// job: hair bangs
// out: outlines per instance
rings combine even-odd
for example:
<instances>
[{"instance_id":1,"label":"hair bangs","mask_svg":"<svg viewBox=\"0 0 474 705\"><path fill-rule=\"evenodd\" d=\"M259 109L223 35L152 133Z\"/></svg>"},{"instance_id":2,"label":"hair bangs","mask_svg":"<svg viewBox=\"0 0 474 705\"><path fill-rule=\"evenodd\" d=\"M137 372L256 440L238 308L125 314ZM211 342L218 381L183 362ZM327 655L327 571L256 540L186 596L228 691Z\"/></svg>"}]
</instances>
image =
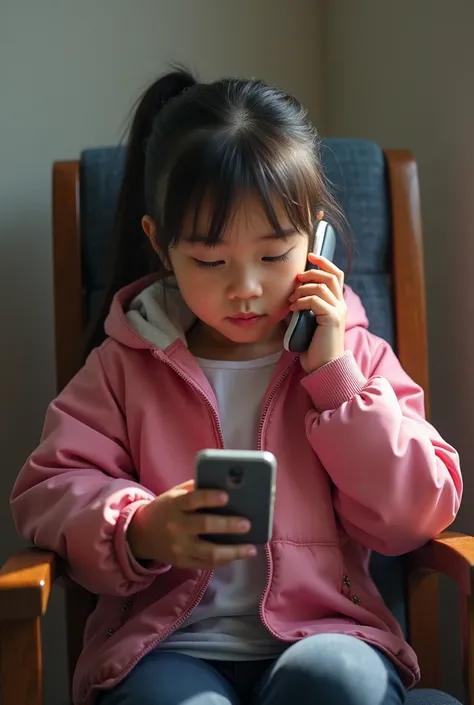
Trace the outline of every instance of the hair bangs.
<instances>
[{"instance_id":1,"label":"hair bangs","mask_svg":"<svg viewBox=\"0 0 474 705\"><path fill-rule=\"evenodd\" d=\"M298 232L306 233L311 237L320 201L320 191L316 168L303 151L268 145L255 145L244 139L239 139L240 135L222 131L217 132L203 131L184 147L170 168L164 193L162 231L163 241L174 247L183 236L185 228L191 224L191 230L185 234L212 247L222 241L240 204L248 197L254 197L259 201L272 230L283 238L285 233L278 217L276 205L282 206L291 224ZM204 213L206 226L202 232Z\"/></svg>"},{"instance_id":2,"label":"hair bangs","mask_svg":"<svg viewBox=\"0 0 474 705\"><path fill-rule=\"evenodd\" d=\"M314 164L304 152L288 146L278 149L262 150L252 166L252 190L258 197L273 230L277 233L284 235L276 213L275 203L281 204L291 224L298 232L306 234L312 240L312 235L317 214L322 205L322 195L319 183L319 178Z\"/></svg>"}]
</instances>

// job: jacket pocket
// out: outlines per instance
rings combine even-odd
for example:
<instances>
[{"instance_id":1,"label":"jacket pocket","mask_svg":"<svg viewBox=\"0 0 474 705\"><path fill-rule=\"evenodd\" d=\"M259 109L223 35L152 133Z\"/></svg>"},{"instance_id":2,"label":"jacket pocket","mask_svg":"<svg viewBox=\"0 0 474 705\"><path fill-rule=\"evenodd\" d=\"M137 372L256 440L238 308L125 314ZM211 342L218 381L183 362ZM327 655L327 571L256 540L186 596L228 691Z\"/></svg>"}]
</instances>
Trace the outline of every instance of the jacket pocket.
<instances>
[{"instance_id":1,"label":"jacket pocket","mask_svg":"<svg viewBox=\"0 0 474 705\"><path fill-rule=\"evenodd\" d=\"M287 619L297 622L323 619L341 614L341 587L344 583L344 573L341 554L338 545L317 543L299 544L276 540L272 545L273 568L271 585L266 603L266 607L269 612L281 612ZM345 584L344 589L350 589Z\"/></svg>"}]
</instances>

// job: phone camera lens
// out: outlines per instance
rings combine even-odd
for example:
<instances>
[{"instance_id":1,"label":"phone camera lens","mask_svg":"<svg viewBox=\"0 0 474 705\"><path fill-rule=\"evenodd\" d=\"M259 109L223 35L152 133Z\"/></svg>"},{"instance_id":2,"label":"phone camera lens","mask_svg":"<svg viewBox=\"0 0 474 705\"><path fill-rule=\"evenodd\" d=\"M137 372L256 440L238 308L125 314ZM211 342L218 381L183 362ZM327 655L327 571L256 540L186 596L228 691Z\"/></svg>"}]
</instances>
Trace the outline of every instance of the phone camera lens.
<instances>
[{"instance_id":1,"label":"phone camera lens","mask_svg":"<svg viewBox=\"0 0 474 705\"><path fill-rule=\"evenodd\" d=\"M235 466L235 467L230 468L228 473L229 477L230 484L234 486L238 486L242 484L244 475L244 472L242 467Z\"/></svg>"}]
</instances>

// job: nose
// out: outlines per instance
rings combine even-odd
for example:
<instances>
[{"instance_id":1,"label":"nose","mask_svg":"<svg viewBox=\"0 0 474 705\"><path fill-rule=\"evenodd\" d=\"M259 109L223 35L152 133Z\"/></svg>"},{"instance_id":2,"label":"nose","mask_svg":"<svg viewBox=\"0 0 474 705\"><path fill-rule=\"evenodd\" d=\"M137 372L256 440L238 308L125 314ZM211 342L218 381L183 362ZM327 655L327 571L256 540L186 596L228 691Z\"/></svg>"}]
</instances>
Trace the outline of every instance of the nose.
<instances>
[{"instance_id":1,"label":"nose","mask_svg":"<svg viewBox=\"0 0 474 705\"><path fill-rule=\"evenodd\" d=\"M263 292L262 285L256 271L248 267L234 267L232 271L228 286L228 296L232 299L237 299L246 300L260 297Z\"/></svg>"}]
</instances>

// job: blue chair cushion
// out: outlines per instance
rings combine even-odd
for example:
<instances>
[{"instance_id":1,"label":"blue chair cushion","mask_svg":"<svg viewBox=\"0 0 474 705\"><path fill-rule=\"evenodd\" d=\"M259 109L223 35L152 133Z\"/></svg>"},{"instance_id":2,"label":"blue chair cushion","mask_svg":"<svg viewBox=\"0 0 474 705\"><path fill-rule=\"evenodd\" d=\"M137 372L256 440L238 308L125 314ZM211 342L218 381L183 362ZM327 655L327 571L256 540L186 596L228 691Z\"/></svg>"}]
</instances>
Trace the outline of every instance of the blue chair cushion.
<instances>
[{"instance_id":1,"label":"blue chair cushion","mask_svg":"<svg viewBox=\"0 0 474 705\"><path fill-rule=\"evenodd\" d=\"M459 701L450 695L437 690L421 689L416 689L408 692L405 701L406 705L462 705Z\"/></svg>"},{"instance_id":2,"label":"blue chair cushion","mask_svg":"<svg viewBox=\"0 0 474 705\"><path fill-rule=\"evenodd\" d=\"M336 138L324 140L322 146L323 167L331 189L346 215L356 243L356 250L347 279L348 284L360 295L367 312L371 331L387 341L395 348L390 270L391 272L391 214L384 155L381 149L372 141ZM346 269L346 256L340 240L336 250L335 261L341 269Z\"/></svg>"},{"instance_id":3,"label":"blue chair cushion","mask_svg":"<svg viewBox=\"0 0 474 705\"><path fill-rule=\"evenodd\" d=\"M370 330L385 340L396 350L396 344L392 301L391 270L391 213L385 160L382 150L372 141L338 138L323 140L322 156L325 173L333 193L344 211L355 239L356 250L347 281L361 298L368 315ZM401 558L385 557L373 552L371 560L371 574L386 603L407 635L407 626L403 562ZM345 270L346 257L340 241L336 251L335 262Z\"/></svg>"},{"instance_id":4,"label":"blue chair cushion","mask_svg":"<svg viewBox=\"0 0 474 705\"><path fill-rule=\"evenodd\" d=\"M111 255L113 248L113 228L116 204L125 162L125 147L113 147L88 149L82 152L80 162L80 211L81 227L82 273L86 322L92 319L100 304L109 279Z\"/></svg>"},{"instance_id":5,"label":"blue chair cushion","mask_svg":"<svg viewBox=\"0 0 474 705\"><path fill-rule=\"evenodd\" d=\"M349 285L360 295L368 315L371 330L396 348L392 306L390 267L391 237L391 220L385 160L382 150L371 141L347 139L325 139L322 145L322 156L325 172L333 192L345 212L356 240L356 253L348 280ZM100 301L107 282L109 271L114 211L124 165L124 147L88 149L82 153L80 164L80 189L84 299L87 320L93 315ZM406 623L403 568L401 559L384 557L374 554L371 563L371 573L388 606L406 633ZM344 269L346 257L340 243L336 252L336 262Z\"/></svg>"}]
</instances>

